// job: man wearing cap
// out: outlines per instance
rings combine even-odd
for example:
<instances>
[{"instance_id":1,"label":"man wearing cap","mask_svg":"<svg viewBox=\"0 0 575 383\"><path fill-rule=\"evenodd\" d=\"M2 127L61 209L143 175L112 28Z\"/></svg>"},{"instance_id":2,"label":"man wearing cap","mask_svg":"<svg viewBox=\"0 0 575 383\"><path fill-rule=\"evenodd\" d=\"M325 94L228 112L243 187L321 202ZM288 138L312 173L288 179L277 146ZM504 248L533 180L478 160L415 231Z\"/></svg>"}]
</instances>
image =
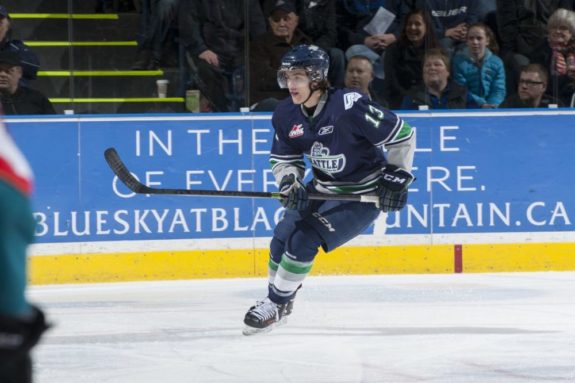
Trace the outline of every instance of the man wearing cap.
<instances>
[{"instance_id":1,"label":"man wearing cap","mask_svg":"<svg viewBox=\"0 0 575 383\"><path fill-rule=\"evenodd\" d=\"M250 104L259 103L273 106L277 101L288 96L288 92L284 89L278 89L277 82L277 69L280 65L282 56L297 45L314 43L311 38L298 29L299 20L294 2L289 0L277 0L275 4L268 9L268 15L269 31L254 40L250 52ZM273 110L273 107L263 109L256 106L257 111ZM269 102L274 99L276 102Z\"/></svg>"},{"instance_id":2,"label":"man wearing cap","mask_svg":"<svg viewBox=\"0 0 575 383\"><path fill-rule=\"evenodd\" d=\"M36 54L29 49L22 41L11 38L12 30L12 21L6 7L0 5L0 52L14 52L19 54L23 74L22 76L23 80L22 83L25 84L27 79L28 80L36 79L39 68L39 60Z\"/></svg>"},{"instance_id":3,"label":"man wearing cap","mask_svg":"<svg viewBox=\"0 0 575 383\"><path fill-rule=\"evenodd\" d=\"M47 114L57 114L49 100L39 91L21 85L20 81L23 75L23 71L19 55L15 52L5 51L0 51L0 101L6 115L24 115Z\"/></svg>"},{"instance_id":4,"label":"man wearing cap","mask_svg":"<svg viewBox=\"0 0 575 383\"><path fill-rule=\"evenodd\" d=\"M346 60L344 53L337 45L338 34L336 18L336 1L332 0L292 0L295 4L296 13L299 18L298 29L313 40L313 44L318 46L328 53L330 64L328 78L331 86L338 88L343 87L344 83ZM279 0L262 0L262 7L265 13L268 14L267 10L276 5Z\"/></svg>"}]
</instances>

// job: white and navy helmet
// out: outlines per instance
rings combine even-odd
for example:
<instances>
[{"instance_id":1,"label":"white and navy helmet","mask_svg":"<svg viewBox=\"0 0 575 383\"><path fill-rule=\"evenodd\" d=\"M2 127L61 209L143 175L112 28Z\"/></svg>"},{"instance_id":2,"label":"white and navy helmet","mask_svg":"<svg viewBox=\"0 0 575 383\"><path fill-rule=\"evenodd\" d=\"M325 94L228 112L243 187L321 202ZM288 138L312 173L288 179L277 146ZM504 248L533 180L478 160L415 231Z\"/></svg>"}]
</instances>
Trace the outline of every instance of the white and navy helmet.
<instances>
[{"instance_id":1,"label":"white and navy helmet","mask_svg":"<svg viewBox=\"0 0 575 383\"><path fill-rule=\"evenodd\" d=\"M282 58L280 67L278 71L277 78L279 86L283 89L287 88L287 83L286 72L297 69L304 69L309 77L310 81L320 83L327 83L327 78L329 66L329 58L327 53L316 45L298 45L285 54Z\"/></svg>"}]
</instances>

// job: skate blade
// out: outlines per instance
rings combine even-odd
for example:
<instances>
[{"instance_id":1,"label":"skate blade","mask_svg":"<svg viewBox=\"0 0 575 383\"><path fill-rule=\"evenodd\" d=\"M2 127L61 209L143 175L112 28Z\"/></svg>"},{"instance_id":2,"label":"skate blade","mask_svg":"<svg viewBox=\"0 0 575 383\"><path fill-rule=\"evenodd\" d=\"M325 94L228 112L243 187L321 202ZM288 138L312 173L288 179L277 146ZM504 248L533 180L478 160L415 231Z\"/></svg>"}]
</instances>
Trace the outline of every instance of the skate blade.
<instances>
[{"instance_id":1,"label":"skate blade","mask_svg":"<svg viewBox=\"0 0 575 383\"><path fill-rule=\"evenodd\" d=\"M277 327L281 326L288 322L286 317L285 317L280 320L280 321L276 322L269 326L264 328L257 328L249 326L245 326L242 332L242 334L246 336L250 336L264 334L269 332L273 329Z\"/></svg>"}]
</instances>

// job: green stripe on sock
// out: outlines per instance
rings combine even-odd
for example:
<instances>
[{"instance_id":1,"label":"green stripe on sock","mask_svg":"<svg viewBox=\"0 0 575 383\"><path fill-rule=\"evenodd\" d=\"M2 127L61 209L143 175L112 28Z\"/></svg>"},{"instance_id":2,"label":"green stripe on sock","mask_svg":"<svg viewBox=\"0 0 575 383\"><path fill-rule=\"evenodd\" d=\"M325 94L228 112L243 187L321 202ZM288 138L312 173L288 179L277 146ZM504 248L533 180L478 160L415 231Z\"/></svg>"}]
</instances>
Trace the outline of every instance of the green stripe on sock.
<instances>
[{"instance_id":1,"label":"green stripe on sock","mask_svg":"<svg viewBox=\"0 0 575 383\"><path fill-rule=\"evenodd\" d=\"M298 262L293 261L288 258L284 256L280 262L280 266L288 272L294 274L305 274L309 273L313 265L313 262L306 263Z\"/></svg>"},{"instance_id":2,"label":"green stripe on sock","mask_svg":"<svg viewBox=\"0 0 575 383\"><path fill-rule=\"evenodd\" d=\"M279 264L274 262L270 257L270 259L268 265L271 270L277 271L279 267Z\"/></svg>"}]
</instances>

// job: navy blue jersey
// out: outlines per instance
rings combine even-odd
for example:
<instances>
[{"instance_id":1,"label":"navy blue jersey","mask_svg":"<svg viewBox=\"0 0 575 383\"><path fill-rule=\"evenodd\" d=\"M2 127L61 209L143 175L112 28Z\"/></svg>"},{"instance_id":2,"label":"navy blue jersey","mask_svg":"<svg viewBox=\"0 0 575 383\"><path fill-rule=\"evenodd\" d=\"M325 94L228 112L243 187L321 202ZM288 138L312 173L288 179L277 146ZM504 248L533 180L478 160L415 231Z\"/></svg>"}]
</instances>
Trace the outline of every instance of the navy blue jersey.
<instances>
[{"instance_id":1,"label":"navy blue jersey","mask_svg":"<svg viewBox=\"0 0 575 383\"><path fill-rule=\"evenodd\" d=\"M304 115L300 105L294 104L290 98L284 100L276 107L272 120L275 132L270 158L274 175L278 181L287 173L296 173L301 178L305 169L304 156L308 159L313 168L315 185L318 191L332 193L366 193L376 189L381 170L386 162L383 151L383 146L393 145L410 140L413 136L411 127L392 112L371 101L360 93L350 89L330 89L324 97L328 97L323 105L321 100L317 108L321 108L314 118Z\"/></svg>"}]
</instances>

